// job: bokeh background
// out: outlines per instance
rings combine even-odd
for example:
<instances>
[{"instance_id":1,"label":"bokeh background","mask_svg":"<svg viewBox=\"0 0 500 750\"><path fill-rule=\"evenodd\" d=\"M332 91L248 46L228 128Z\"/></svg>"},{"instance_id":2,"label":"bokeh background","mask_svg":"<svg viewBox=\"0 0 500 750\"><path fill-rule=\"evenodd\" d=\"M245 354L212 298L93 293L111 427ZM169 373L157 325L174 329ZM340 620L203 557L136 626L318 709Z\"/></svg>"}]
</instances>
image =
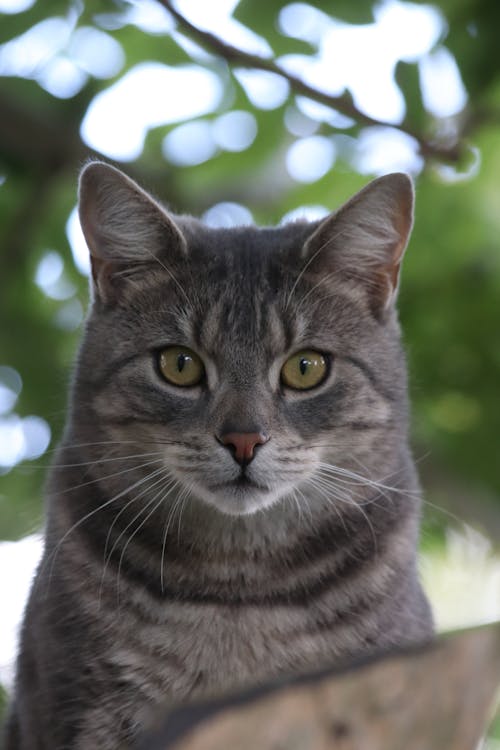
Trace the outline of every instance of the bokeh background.
<instances>
[{"instance_id":1,"label":"bokeh background","mask_svg":"<svg viewBox=\"0 0 500 750\"><path fill-rule=\"evenodd\" d=\"M339 205L372 177L399 169L411 173L416 181L417 209L414 233L404 265L400 309L409 361L413 416L413 446L425 490L422 542L422 574L441 629L500 619L500 53L498 43L500 4L495 0L442 0L434 3L361 0L286 2L279 0L181 0L173 6L166 0L0 0L0 683L10 685L16 627L40 548L39 531L43 522L42 488L46 469L64 422L67 384L87 303L88 259L75 211L77 172L90 156L103 158L121 167L177 212L195 213L214 225L255 222L269 225L297 216L320 217ZM500 741L492 736L487 747L499 749Z\"/></svg>"}]
</instances>

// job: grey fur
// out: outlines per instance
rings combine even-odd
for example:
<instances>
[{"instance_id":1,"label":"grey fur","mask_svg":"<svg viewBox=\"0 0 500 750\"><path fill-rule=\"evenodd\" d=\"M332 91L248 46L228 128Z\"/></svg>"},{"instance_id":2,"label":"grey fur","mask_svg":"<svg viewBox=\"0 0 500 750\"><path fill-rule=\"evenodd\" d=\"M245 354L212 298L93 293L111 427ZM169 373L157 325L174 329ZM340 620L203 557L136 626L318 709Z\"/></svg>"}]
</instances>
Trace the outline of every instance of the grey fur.
<instances>
[{"instance_id":1,"label":"grey fur","mask_svg":"<svg viewBox=\"0 0 500 750\"><path fill-rule=\"evenodd\" d=\"M24 622L16 691L7 732L7 750L112 750L128 747L160 706L217 694L281 674L328 665L366 653L426 639L432 634L432 618L415 569L420 498L418 483L408 445L406 372L394 302L400 263L412 222L412 186L406 175L390 175L375 181L324 222L291 224L277 228L210 229L190 217L172 217L133 182L106 164L92 163L82 173L80 192L81 221L92 256L94 297L76 367L66 430L49 481L45 552L34 583ZM169 344L183 344L198 352L206 366L206 383L186 390L170 385L158 376L155 353ZM310 391L291 391L280 383L280 368L289 355L307 347L327 353L332 367L324 383ZM241 482L242 468L216 437L232 432L263 432L271 439L259 447Z\"/></svg>"}]
</instances>

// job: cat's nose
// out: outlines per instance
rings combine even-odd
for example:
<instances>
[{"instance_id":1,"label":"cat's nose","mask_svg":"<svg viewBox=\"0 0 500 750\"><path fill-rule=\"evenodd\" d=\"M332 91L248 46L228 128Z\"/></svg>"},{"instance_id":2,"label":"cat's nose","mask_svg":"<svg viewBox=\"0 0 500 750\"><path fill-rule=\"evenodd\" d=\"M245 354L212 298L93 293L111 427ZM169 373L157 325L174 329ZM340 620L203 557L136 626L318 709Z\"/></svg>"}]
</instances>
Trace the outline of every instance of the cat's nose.
<instances>
[{"instance_id":1,"label":"cat's nose","mask_svg":"<svg viewBox=\"0 0 500 750\"><path fill-rule=\"evenodd\" d=\"M248 464L254 457L256 447L262 445L268 441L269 437L263 433L259 432L229 432L220 436L219 441L231 451L235 460L241 464Z\"/></svg>"}]
</instances>

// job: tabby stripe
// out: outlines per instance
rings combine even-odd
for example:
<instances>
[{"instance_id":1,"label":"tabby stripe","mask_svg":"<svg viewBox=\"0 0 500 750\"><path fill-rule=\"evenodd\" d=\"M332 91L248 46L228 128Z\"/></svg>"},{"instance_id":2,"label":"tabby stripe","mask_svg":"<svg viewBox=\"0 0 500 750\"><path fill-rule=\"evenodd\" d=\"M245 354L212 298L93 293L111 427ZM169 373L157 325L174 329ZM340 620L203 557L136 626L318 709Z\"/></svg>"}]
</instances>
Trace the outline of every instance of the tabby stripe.
<instances>
[{"instance_id":1,"label":"tabby stripe","mask_svg":"<svg viewBox=\"0 0 500 750\"><path fill-rule=\"evenodd\" d=\"M262 550L263 554L254 558L263 569L271 569L278 579L288 572L302 568L331 555L333 551L337 554L343 550L358 546L373 551L372 528L377 538L385 535L405 520L413 507L400 497L393 496L390 504L384 501L385 511L375 502L381 497L377 492L362 507L371 524L371 528L360 529L360 524L365 523L357 506L351 507L349 516L346 512L341 520L336 517L329 518L313 533L309 532L299 535L289 547L276 548L271 555ZM72 508L72 523L76 523L87 513L100 506L102 510L90 516L79 528L81 533L89 537L98 554L102 554L110 526L113 522L113 537L121 534L130 519L130 514L121 514L117 519L117 512L127 498L121 498L120 504L104 507L104 495L95 484L92 502L86 503L82 497L82 503ZM187 569L208 562L205 550L194 547L189 543L180 547L175 534L164 550L164 560L185 565ZM162 543L162 525L153 518L134 539L134 546L140 545L149 558L152 549ZM212 559L214 563L228 563L232 566L244 565L248 561L247 554L243 549L241 556L236 554L229 559L225 555L218 559ZM93 471L87 474L93 480Z\"/></svg>"},{"instance_id":2,"label":"tabby stripe","mask_svg":"<svg viewBox=\"0 0 500 750\"><path fill-rule=\"evenodd\" d=\"M134 354L118 359L112 361L105 369L103 374L98 379L93 379L86 377L82 379L80 375L80 383L86 387L93 388L100 390L111 384L112 385L116 379L117 372L135 360L137 360L140 356L136 351Z\"/></svg>"},{"instance_id":3,"label":"tabby stripe","mask_svg":"<svg viewBox=\"0 0 500 750\"><path fill-rule=\"evenodd\" d=\"M368 552L362 548L356 550L354 554L347 555L343 561L331 571L319 576L314 583L307 580L297 581L294 586L286 590L269 592L264 594L246 592L239 590L227 590L227 583L214 581L206 584L204 588L196 588L192 586L175 588L166 583L162 591L159 574L155 579L150 571L138 566L126 556L121 560L120 575L144 589L155 599L161 601L232 607L256 606L270 608L280 605L304 607L312 605L314 601L325 595L328 591L358 574L368 565L374 565L374 556L372 551ZM118 571L120 557L117 552L108 563L108 570L111 566Z\"/></svg>"},{"instance_id":4,"label":"tabby stripe","mask_svg":"<svg viewBox=\"0 0 500 750\"><path fill-rule=\"evenodd\" d=\"M352 356L347 356L343 358L362 371L376 392L390 402L394 402L396 400L391 392L386 390L384 386L379 382L374 372L364 361Z\"/></svg>"},{"instance_id":5,"label":"tabby stripe","mask_svg":"<svg viewBox=\"0 0 500 750\"><path fill-rule=\"evenodd\" d=\"M334 429L344 428L346 427L355 430L366 431L375 429L386 428L390 425L392 420L384 422L378 421L372 421L357 420L349 422L336 423Z\"/></svg>"},{"instance_id":6,"label":"tabby stripe","mask_svg":"<svg viewBox=\"0 0 500 750\"><path fill-rule=\"evenodd\" d=\"M127 553L121 561L120 574L144 588L156 599L207 604L273 606L278 604L306 606L340 582L344 582L369 564L373 565L382 556L394 532L404 524L413 507L396 496L393 505L382 515L380 506L376 509L369 505L363 510L368 516L371 527L361 531L359 525L353 524L354 519L344 519L345 527L336 519L329 519L317 533L298 538L289 549L276 549L274 554L264 555L258 560L259 567L270 572L270 581L283 582L283 578L293 577L288 588L264 593L255 593L253 589L257 582L253 583L251 590L245 591L235 575L233 581L213 579L201 582L199 588L186 581L186 588L167 586L162 591L159 570L161 525L155 522L144 527L127 547ZM110 524L103 522L103 514L96 514L88 519L75 531L97 559L101 560ZM181 555L177 545L171 552L167 543L163 561L175 563L174 571L181 576L183 569L189 572L204 559L202 551L197 552L188 544L191 554ZM116 548L107 568L117 570L123 547L127 542L127 536ZM109 541L108 550L112 548L127 519L120 518ZM245 560L234 557L213 561L237 568ZM323 570L314 573L316 579L311 582L311 567L323 559L325 563ZM158 565L151 560L151 546L158 550ZM116 519L116 510L108 509L107 517ZM372 537L372 529L375 535L376 543Z\"/></svg>"},{"instance_id":7,"label":"tabby stripe","mask_svg":"<svg viewBox=\"0 0 500 750\"><path fill-rule=\"evenodd\" d=\"M105 421L106 425L115 426L124 426L146 424L163 425L162 420L158 416L154 417L148 418L143 414L139 416L121 417L105 417Z\"/></svg>"}]
</instances>

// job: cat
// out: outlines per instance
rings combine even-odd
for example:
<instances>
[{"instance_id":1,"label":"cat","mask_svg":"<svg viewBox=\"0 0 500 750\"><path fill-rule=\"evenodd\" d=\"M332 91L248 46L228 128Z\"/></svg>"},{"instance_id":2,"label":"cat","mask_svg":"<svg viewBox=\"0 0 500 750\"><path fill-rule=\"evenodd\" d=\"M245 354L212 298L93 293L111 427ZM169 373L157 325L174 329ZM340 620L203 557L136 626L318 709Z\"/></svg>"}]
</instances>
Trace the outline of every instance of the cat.
<instances>
[{"instance_id":1,"label":"cat","mask_svg":"<svg viewBox=\"0 0 500 750\"><path fill-rule=\"evenodd\" d=\"M433 633L432 615L415 567L421 496L409 444L406 369L395 305L400 265L413 222L413 188L409 176L394 173L374 180L337 211L317 222L298 221L273 228L212 228L191 217L172 215L126 175L101 161L84 167L79 188L79 215L92 260L91 305L73 379L67 426L50 475L44 554L33 585L22 630L16 688L7 729L7 750L84 750L129 748L160 707L220 694L286 674L338 664L378 651L429 640Z\"/></svg>"}]
</instances>

